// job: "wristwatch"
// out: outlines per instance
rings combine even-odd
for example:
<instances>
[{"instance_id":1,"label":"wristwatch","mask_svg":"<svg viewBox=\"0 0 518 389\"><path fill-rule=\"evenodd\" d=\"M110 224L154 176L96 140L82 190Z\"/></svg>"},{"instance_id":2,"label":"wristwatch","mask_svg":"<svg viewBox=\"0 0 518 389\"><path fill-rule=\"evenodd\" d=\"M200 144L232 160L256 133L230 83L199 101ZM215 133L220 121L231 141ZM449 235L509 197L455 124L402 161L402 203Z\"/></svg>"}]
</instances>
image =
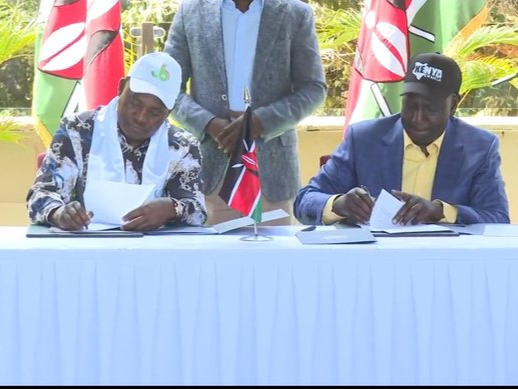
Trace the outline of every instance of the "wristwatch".
<instances>
[{"instance_id":1,"label":"wristwatch","mask_svg":"<svg viewBox=\"0 0 518 389\"><path fill-rule=\"evenodd\" d=\"M175 212L174 220L175 219L181 219L184 211L184 207L183 203L173 198L171 198L172 205Z\"/></svg>"}]
</instances>

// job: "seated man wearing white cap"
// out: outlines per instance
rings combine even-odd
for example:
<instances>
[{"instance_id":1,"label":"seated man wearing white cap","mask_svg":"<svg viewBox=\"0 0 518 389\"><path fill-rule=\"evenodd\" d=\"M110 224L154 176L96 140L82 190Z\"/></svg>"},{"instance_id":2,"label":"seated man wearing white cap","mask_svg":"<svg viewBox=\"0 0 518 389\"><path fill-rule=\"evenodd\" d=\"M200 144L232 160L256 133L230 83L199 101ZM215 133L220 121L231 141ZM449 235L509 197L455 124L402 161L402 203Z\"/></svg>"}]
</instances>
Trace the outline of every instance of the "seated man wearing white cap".
<instances>
[{"instance_id":1,"label":"seated man wearing white cap","mask_svg":"<svg viewBox=\"0 0 518 389\"><path fill-rule=\"evenodd\" d=\"M119 82L119 95L107 105L93 110L71 115L63 118L28 194L29 217L33 223L48 224L67 230L81 230L90 223L92 214L84 208L83 190L91 183L99 179L130 184L154 184L154 195L141 206L128 213L124 218L123 230L154 230L166 223L177 222L195 225L203 224L206 219L205 201L201 189L201 158L198 141L188 133L171 125L168 120L168 116L174 105L180 88L181 70L176 61L165 53L150 53L137 60L126 78Z\"/></svg>"}]
</instances>

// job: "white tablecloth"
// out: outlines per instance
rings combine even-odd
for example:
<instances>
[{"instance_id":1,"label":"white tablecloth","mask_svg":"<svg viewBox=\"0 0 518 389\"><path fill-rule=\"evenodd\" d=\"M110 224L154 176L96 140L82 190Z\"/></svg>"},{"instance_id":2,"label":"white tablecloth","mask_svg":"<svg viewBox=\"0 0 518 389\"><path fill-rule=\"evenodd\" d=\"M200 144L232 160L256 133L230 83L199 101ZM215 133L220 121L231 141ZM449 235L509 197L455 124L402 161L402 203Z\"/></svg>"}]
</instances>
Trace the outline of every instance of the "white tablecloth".
<instances>
[{"instance_id":1,"label":"white tablecloth","mask_svg":"<svg viewBox=\"0 0 518 389\"><path fill-rule=\"evenodd\" d=\"M142 238L26 239L24 227L0 227L0 384L518 384L518 238L470 236L435 238L380 238L374 244L303 246L292 234L301 227L270 227L261 231L275 236L272 242L242 242L236 235L208 236L149 236Z\"/></svg>"}]
</instances>

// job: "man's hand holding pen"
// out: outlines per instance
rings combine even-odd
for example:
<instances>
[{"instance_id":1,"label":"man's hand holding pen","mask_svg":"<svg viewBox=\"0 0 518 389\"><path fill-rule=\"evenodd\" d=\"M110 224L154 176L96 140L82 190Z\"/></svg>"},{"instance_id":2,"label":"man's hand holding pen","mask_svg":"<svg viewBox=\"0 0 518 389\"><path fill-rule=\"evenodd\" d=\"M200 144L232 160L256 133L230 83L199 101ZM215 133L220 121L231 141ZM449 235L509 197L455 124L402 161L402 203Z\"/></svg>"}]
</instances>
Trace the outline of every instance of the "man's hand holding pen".
<instances>
[{"instance_id":1,"label":"man's hand holding pen","mask_svg":"<svg viewBox=\"0 0 518 389\"><path fill-rule=\"evenodd\" d=\"M374 205L374 201L366 187L363 186L359 187L355 187L345 194L341 195L334 200L332 210L337 215L347 218L349 220L347 221L364 223L368 222Z\"/></svg>"},{"instance_id":2,"label":"man's hand holding pen","mask_svg":"<svg viewBox=\"0 0 518 389\"><path fill-rule=\"evenodd\" d=\"M71 231L85 230L90 223L94 213L86 211L79 201L74 201L67 204L56 208L51 211L47 219L48 219L49 223L64 230Z\"/></svg>"}]
</instances>

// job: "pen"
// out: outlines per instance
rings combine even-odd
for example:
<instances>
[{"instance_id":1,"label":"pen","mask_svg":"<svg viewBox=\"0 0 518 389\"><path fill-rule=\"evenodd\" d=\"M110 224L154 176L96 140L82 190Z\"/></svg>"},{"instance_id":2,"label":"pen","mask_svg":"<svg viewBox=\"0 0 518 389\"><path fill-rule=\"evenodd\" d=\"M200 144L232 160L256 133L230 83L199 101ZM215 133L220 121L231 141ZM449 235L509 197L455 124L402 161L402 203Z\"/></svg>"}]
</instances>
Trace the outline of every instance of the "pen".
<instances>
[{"instance_id":1,"label":"pen","mask_svg":"<svg viewBox=\"0 0 518 389\"><path fill-rule=\"evenodd\" d=\"M370 197L372 197L368 188L364 185L360 185L360 188L364 190Z\"/></svg>"},{"instance_id":2,"label":"pen","mask_svg":"<svg viewBox=\"0 0 518 389\"><path fill-rule=\"evenodd\" d=\"M86 209L84 199L84 187L82 179L83 178L79 176L76 181L76 195L77 199L85 211L86 211ZM88 225L85 225L83 229L88 230Z\"/></svg>"}]
</instances>

